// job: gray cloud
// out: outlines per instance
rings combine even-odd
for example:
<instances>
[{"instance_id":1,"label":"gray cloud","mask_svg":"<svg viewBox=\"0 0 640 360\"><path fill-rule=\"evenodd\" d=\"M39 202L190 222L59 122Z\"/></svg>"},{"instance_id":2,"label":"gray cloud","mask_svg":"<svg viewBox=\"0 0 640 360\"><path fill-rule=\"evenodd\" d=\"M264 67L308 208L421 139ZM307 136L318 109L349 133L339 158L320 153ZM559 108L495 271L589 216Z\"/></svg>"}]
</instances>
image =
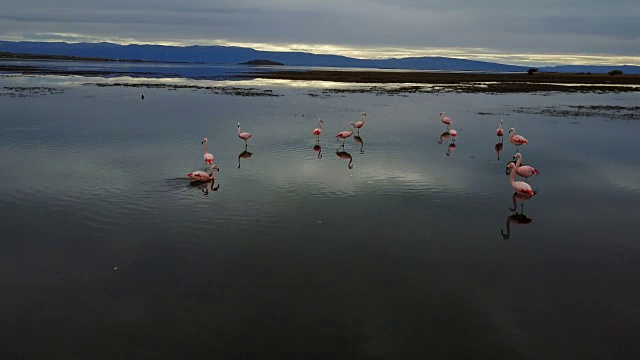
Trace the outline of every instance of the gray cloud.
<instances>
[{"instance_id":1,"label":"gray cloud","mask_svg":"<svg viewBox=\"0 0 640 360\"><path fill-rule=\"evenodd\" d=\"M541 0L536 2L512 0L434 0L427 2L416 0L328 0L324 1L280 0L267 2L255 0L222 0L210 1L200 0L170 1L166 0L112 1L61 0L54 2L42 0L25 0L4 5L0 20L0 33L12 38L45 39L48 33L53 34L50 39L88 38L93 39L130 39L138 42L179 41L222 40L237 42L287 44L327 44L347 46L415 48L439 47L454 48L481 48L503 53L547 53L607 54L625 56L640 56L640 8L636 1L618 0L606 2L595 0Z\"/></svg>"}]
</instances>

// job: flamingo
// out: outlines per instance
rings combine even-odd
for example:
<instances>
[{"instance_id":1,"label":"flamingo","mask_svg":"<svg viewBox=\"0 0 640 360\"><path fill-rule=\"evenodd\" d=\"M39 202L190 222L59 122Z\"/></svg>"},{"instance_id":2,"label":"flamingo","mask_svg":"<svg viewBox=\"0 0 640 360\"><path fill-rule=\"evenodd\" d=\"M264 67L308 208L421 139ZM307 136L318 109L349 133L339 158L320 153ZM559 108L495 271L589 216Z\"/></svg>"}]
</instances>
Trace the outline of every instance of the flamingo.
<instances>
[{"instance_id":1,"label":"flamingo","mask_svg":"<svg viewBox=\"0 0 640 360\"><path fill-rule=\"evenodd\" d=\"M322 131L322 126L323 122L320 118L318 121L318 128L314 129L313 133L316 138L317 141L319 141L319 135L320 135Z\"/></svg>"},{"instance_id":2,"label":"flamingo","mask_svg":"<svg viewBox=\"0 0 640 360\"><path fill-rule=\"evenodd\" d=\"M208 153L208 140L206 137L202 140L201 144L205 144L204 155L203 157L205 162L206 163L210 165L213 163L214 157L211 153Z\"/></svg>"},{"instance_id":3,"label":"flamingo","mask_svg":"<svg viewBox=\"0 0 640 360\"><path fill-rule=\"evenodd\" d=\"M217 170L219 173L219 168L214 164L213 163L210 169L210 174L205 173L207 172L201 171L195 171L191 173L187 174L187 176L193 180L198 181L209 181L214 179L213 170Z\"/></svg>"},{"instance_id":4,"label":"flamingo","mask_svg":"<svg viewBox=\"0 0 640 360\"><path fill-rule=\"evenodd\" d=\"M454 138L451 140L455 140L457 137L457 131L453 129L451 129L447 132Z\"/></svg>"},{"instance_id":5,"label":"flamingo","mask_svg":"<svg viewBox=\"0 0 640 360\"><path fill-rule=\"evenodd\" d=\"M343 139L342 147L344 147L344 145L345 139L350 137L353 135L353 131L352 126L353 128L354 124L353 122L350 122L349 125L350 130L339 132L335 137L338 142L339 142L339 139Z\"/></svg>"},{"instance_id":6,"label":"flamingo","mask_svg":"<svg viewBox=\"0 0 640 360\"><path fill-rule=\"evenodd\" d=\"M522 194L527 194L532 197L536 194L532 189L530 185L525 182L521 181L515 181L514 179L515 173L514 169L517 164L510 162L507 167L507 171L510 175L510 183L512 187L517 193Z\"/></svg>"},{"instance_id":7,"label":"flamingo","mask_svg":"<svg viewBox=\"0 0 640 360\"><path fill-rule=\"evenodd\" d=\"M252 134L247 132L241 132L240 124L239 121L237 125L238 129L238 137L243 140L245 141L245 149L247 146L247 141L250 137L251 139Z\"/></svg>"},{"instance_id":8,"label":"flamingo","mask_svg":"<svg viewBox=\"0 0 640 360\"><path fill-rule=\"evenodd\" d=\"M531 166L525 165L521 165L522 156L519 152L514 155L514 159L517 160L515 164L515 171L518 175L527 179L533 175L535 174L538 175L539 171L533 167Z\"/></svg>"},{"instance_id":9,"label":"flamingo","mask_svg":"<svg viewBox=\"0 0 640 360\"><path fill-rule=\"evenodd\" d=\"M366 113L362 112L361 115L361 121L354 123L354 127L358 129L358 135L359 133L360 128L364 126L365 122Z\"/></svg>"},{"instance_id":10,"label":"flamingo","mask_svg":"<svg viewBox=\"0 0 640 360\"><path fill-rule=\"evenodd\" d=\"M446 127L449 128L452 123L452 121L449 117L445 116L445 113L443 112L440 113L442 123L443 123L448 126Z\"/></svg>"},{"instance_id":11,"label":"flamingo","mask_svg":"<svg viewBox=\"0 0 640 360\"><path fill-rule=\"evenodd\" d=\"M351 155L348 152L344 151L336 151L336 155L341 158L344 159L349 159L348 168L351 169L353 168L352 162L353 164L353 159Z\"/></svg>"},{"instance_id":12,"label":"flamingo","mask_svg":"<svg viewBox=\"0 0 640 360\"><path fill-rule=\"evenodd\" d=\"M496 135L502 139L504 134L504 129L502 127L503 121L501 118L499 128L496 129Z\"/></svg>"},{"instance_id":13,"label":"flamingo","mask_svg":"<svg viewBox=\"0 0 640 360\"><path fill-rule=\"evenodd\" d=\"M519 146L524 144L528 144L528 140L522 136L520 135L516 135L515 132L514 128L509 129L510 138L510 142L515 145L516 145L517 151Z\"/></svg>"}]
</instances>

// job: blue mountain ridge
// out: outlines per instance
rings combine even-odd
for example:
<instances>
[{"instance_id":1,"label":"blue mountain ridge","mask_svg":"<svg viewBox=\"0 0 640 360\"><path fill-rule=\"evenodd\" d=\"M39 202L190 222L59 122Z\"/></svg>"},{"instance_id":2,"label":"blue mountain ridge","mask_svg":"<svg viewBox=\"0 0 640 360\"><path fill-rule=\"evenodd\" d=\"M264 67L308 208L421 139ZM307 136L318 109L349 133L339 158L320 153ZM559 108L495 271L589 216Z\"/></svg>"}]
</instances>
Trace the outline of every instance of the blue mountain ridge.
<instances>
[{"instance_id":1,"label":"blue mountain ridge","mask_svg":"<svg viewBox=\"0 0 640 360\"><path fill-rule=\"evenodd\" d=\"M55 55L64 55L86 57L98 57L125 60L142 60L172 62L195 62L213 64L236 64L256 59L266 59L282 63L288 66L346 67L365 68L402 69L456 71L474 71L519 72L525 71L530 67L445 57L422 57L375 59L359 59L336 55L326 55L301 52L283 52L261 51L249 48L226 46L172 46L139 44L123 45L105 42L97 43L37 42L23 41L0 41L0 52ZM540 67L538 71L581 72L604 73L617 68L628 74L640 74L640 66L617 66L563 65L551 67Z\"/></svg>"}]
</instances>

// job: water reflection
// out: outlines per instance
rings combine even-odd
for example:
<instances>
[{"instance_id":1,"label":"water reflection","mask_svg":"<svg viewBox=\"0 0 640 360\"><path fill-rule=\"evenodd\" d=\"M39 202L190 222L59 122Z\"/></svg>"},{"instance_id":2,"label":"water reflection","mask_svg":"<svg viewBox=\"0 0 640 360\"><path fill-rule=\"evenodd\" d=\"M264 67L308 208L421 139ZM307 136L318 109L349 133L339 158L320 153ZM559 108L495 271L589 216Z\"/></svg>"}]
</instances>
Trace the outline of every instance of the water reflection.
<instances>
[{"instance_id":1,"label":"water reflection","mask_svg":"<svg viewBox=\"0 0 640 360\"><path fill-rule=\"evenodd\" d=\"M348 168L351 169L353 168L353 159L351 155L347 152L343 150L338 149L335 154L339 157L343 159L347 159L349 160L348 164Z\"/></svg>"},{"instance_id":2,"label":"water reflection","mask_svg":"<svg viewBox=\"0 0 640 360\"><path fill-rule=\"evenodd\" d=\"M314 145L313 150L318 153L317 154L318 159L321 159L322 157L322 148L319 144L319 142L318 142Z\"/></svg>"},{"instance_id":3,"label":"water reflection","mask_svg":"<svg viewBox=\"0 0 640 360\"><path fill-rule=\"evenodd\" d=\"M245 149L245 150L241 152L238 156L238 169L240 169L241 162L241 158L242 159L250 158L253 154L253 153L246 150L246 146Z\"/></svg>"},{"instance_id":4,"label":"water reflection","mask_svg":"<svg viewBox=\"0 0 640 360\"><path fill-rule=\"evenodd\" d=\"M442 144L444 140L450 139L451 135L448 130L439 135L440 136L438 142L438 144Z\"/></svg>"},{"instance_id":5,"label":"water reflection","mask_svg":"<svg viewBox=\"0 0 640 360\"><path fill-rule=\"evenodd\" d=\"M360 144L360 154L363 154L364 152L364 148L363 150L364 143L362 137L358 135L354 136L354 141L355 139L356 143Z\"/></svg>"},{"instance_id":6,"label":"water reflection","mask_svg":"<svg viewBox=\"0 0 640 360\"><path fill-rule=\"evenodd\" d=\"M220 184L216 184L214 179L213 179L209 181L201 181L191 182L188 187L193 187L198 189L201 190L204 196L208 196L210 188L213 191L218 191Z\"/></svg>"},{"instance_id":7,"label":"water reflection","mask_svg":"<svg viewBox=\"0 0 640 360\"><path fill-rule=\"evenodd\" d=\"M513 213L507 217L506 222L506 231L503 229L501 229L501 235L505 240L510 238L511 234L511 223L523 225L530 224L532 221L532 219L526 216L523 212L524 202L532 198L532 196L515 192L514 192L512 196L512 207L508 207ZM521 210L518 214L517 207L517 199L521 200Z\"/></svg>"},{"instance_id":8,"label":"water reflection","mask_svg":"<svg viewBox=\"0 0 640 360\"><path fill-rule=\"evenodd\" d=\"M500 161L500 153L503 149L504 144L502 143L504 142L500 141L499 142L495 144L494 148L496 152L497 156L497 160Z\"/></svg>"},{"instance_id":9,"label":"water reflection","mask_svg":"<svg viewBox=\"0 0 640 360\"><path fill-rule=\"evenodd\" d=\"M452 151L456 149L457 147L453 139L448 146L448 148L446 154L448 156L450 156Z\"/></svg>"}]
</instances>

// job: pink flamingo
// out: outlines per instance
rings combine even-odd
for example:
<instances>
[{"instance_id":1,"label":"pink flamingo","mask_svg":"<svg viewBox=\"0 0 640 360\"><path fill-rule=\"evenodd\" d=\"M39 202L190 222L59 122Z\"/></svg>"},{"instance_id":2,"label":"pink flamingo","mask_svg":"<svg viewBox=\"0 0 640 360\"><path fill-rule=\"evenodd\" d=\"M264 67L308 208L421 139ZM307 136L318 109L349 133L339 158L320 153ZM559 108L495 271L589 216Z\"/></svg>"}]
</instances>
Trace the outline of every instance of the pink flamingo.
<instances>
[{"instance_id":1,"label":"pink flamingo","mask_svg":"<svg viewBox=\"0 0 640 360\"><path fill-rule=\"evenodd\" d=\"M366 113L362 112L361 115L361 121L354 123L354 127L358 129L358 132L357 132L359 135L359 129L364 126L365 122Z\"/></svg>"},{"instance_id":2,"label":"pink flamingo","mask_svg":"<svg viewBox=\"0 0 640 360\"><path fill-rule=\"evenodd\" d=\"M516 135L515 132L514 128L509 129L510 138L510 142L515 145L516 145L517 151L519 146L524 144L528 144L528 140L522 136L520 135Z\"/></svg>"},{"instance_id":3,"label":"pink flamingo","mask_svg":"<svg viewBox=\"0 0 640 360\"><path fill-rule=\"evenodd\" d=\"M521 181L514 181L515 173L514 168L517 165L511 162L508 164L507 171L510 176L510 183L512 187L517 193L521 194L525 194L533 197L535 194L530 185L525 182Z\"/></svg>"},{"instance_id":4,"label":"pink flamingo","mask_svg":"<svg viewBox=\"0 0 640 360\"><path fill-rule=\"evenodd\" d=\"M238 129L238 137L243 140L245 141L245 149L247 146L247 140L253 135L247 132L241 132L240 124L239 121L237 125Z\"/></svg>"},{"instance_id":5,"label":"pink flamingo","mask_svg":"<svg viewBox=\"0 0 640 360\"><path fill-rule=\"evenodd\" d=\"M515 164L515 171L518 175L527 179L533 175L535 174L538 175L539 171L533 167L531 166L525 165L521 165L522 156L520 153L516 153L513 158L517 160Z\"/></svg>"},{"instance_id":6,"label":"pink flamingo","mask_svg":"<svg viewBox=\"0 0 640 360\"><path fill-rule=\"evenodd\" d=\"M209 181L214 179L213 172L214 169L218 171L219 171L217 165L213 164L210 169L210 174L205 173L207 172L201 171L195 171L191 173L187 174L187 176L193 180L198 181Z\"/></svg>"},{"instance_id":7,"label":"pink flamingo","mask_svg":"<svg viewBox=\"0 0 640 360\"><path fill-rule=\"evenodd\" d=\"M214 157L211 153L208 153L208 140L206 137L202 140L201 144L205 144L204 155L203 157L205 162L206 163L211 165L213 163Z\"/></svg>"},{"instance_id":8,"label":"pink flamingo","mask_svg":"<svg viewBox=\"0 0 640 360\"><path fill-rule=\"evenodd\" d=\"M502 127L503 121L501 118L499 128L496 129L496 135L502 139L504 134L504 129Z\"/></svg>"},{"instance_id":9,"label":"pink flamingo","mask_svg":"<svg viewBox=\"0 0 640 360\"><path fill-rule=\"evenodd\" d=\"M451 126L452 122L452 121L449 117L445 116L445 113L443 112L440 113L442 123L443 123L448 126L446 127L449 128Z\"/></svg>"},{"instance_id":10,"label":"pink flamingo","mask_svg":"<svg viewBox=\"0 0 640 360\"><path fill-rule=\"evenodd\" d=\"M453 138L454 141L457 137L457 133L458 134L456 130L452 129L451 128L448 132Z\"/></svg>"},{"instance_id":11,"label":"pink flamingo","mask_svg":"<svg viewBox=\"0 0 640 360\"><path fill-rule=\"evenodd\" d=\"M354 123L350 121L349 126L350 130L339 132L335 137L338 142L339 142L339 139L343 139L342 147L344 147L345 140L353 135L353 129Z\"/></svg>"},{"instance_id":12,"label":"pink flamingo","mask_svg":"<svg viewBox=\"0 0 640 360\"><path fill-rule=\"evenodd\" d=\"M320 118L318 121L318 128L314 129L313 133L316 138L317 141L319 141L319 135L320 135L322 131L322 126L323 122Z\"/></svg>"}]
</instances>

